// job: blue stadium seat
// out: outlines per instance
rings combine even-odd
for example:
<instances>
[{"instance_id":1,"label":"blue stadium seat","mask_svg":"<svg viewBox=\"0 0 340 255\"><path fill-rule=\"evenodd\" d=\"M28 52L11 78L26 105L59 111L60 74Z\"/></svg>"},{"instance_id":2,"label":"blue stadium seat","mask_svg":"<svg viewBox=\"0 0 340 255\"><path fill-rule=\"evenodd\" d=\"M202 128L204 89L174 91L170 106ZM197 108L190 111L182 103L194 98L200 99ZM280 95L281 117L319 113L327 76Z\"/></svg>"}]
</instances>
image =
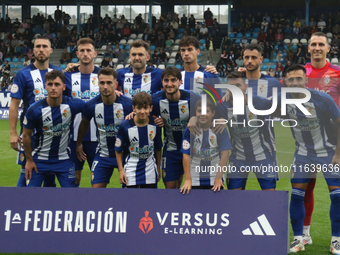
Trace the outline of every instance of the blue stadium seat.
<instances>
[{"instance_id":1,"label":"blue stadium seat","mask_svg":"<svg viewBox=\"0 0 340 255\"><path fill-rule=\"evenodd\" d=\"M235 38L235 34L233 33L231 33L227 36L229 36L229 38Z\"/></svg>"},{"instance_id":2,"label":"blue stadium seat","mask_svg":"<svg viewBox=\"0 0 340 255\"><path fill-rule=\"evenodd\" d=\"M121 45L120 43L119 47L120 49L124 49L124 45Z\"/></svg>"},{"instance_id":3,"label":"blue stadium seat","mask_svg":"<svg viewBox=\"0 0 340 255\"><path fill-rule=\"evenodd\" d=\"M200 52L198 56L198 57L202 57L202 53Z\"/></svg>"},{"instance_id":4,"label":"blue stadium seat","mask_svg":"<svg viewBox=\"0 0 340 255\"><path fill-rule=\"evenodd\" d=\"M238 33L236 36L236 38L242 38L243 36L243 34L242 33Z\"/></svg>"},{"instance_id":5,"label":"blue stadium seat","mask_svg":"<svg viewBox=\"0 0 340 255\"><path fill-rule=\"evenodd\" d=\"M13 57L12 62L19 62L19 59L18 58L14 58Z\"/></svg>"},{"instance_id":6,"label":"blue stadium seat","mask_svg":"<svg viewBox=\"0 0 340 255\"><path fill-rule=\"evenodd\" d=\"M204 46L202 45L200 45L200 50L204 50Z\"/></svg>"},{"instance_id":7,"label":"blue stadium seat","mask_svg":"<svg viewBox=\"0 0 340 255\"><path fill-rule=\"evenodd\" d=\"M15 65L14 64L10 64L10 68L13 69L15 68Z\"/></svg>"},{"instance_id":8,"label":"blue stadium seat","mask_svg":"<svg viewBox=\"0 0 340 255\"><path fill-rule=\"evenodd\" d=\"M268 65L262 65L261 68L261 70L268 70Z\"/></svg>"},{"instance_id":9,"label":"blue stadium seat","mask_svg":"<svg viewBox=\"0 0 340 255\"><path fill-rule=\"evenodd\" d=\"M19 70L15 70L14 72L13 70L13 73L17 73L18 71Z\"/></svg>"},{"instance_id":10,"label":"blue stadium seat","mask_svg":"<svg viewBox=\"0 0 340 255\"><path fill-rule=\"evenodd\" d=\"M253 33L252 38L253 38L257 39L258 35L258 33Z\"/></svg>"},{"instance_id":11,"label":"blue stadium seat","mask_svg":"<svg viewBox=\"0 0 340 255\"><path fill-rule=\"evenodd\" d=\"M264 58L262 63L269 63L271 61L267 58Z\"/></svg>"},{"instance_id":12,"label":"blue stadium seat","mask_svg":"<svg viewBox=\"0 0 340 255\"><path fill-rule=\"evenodd\" d=\"M261 29L259 28L254 28L254 32L258 32L257 33L261 31Z\"/></svg>"},{"instance_id":13,"label":"blue stadium seat","mask_svg":"<svg viewBox=\"0 0 340 255\"><path fill-rule=\"evenodd\" d=\"M179 69L183 68L180 66L182 65L177 64L175 67Z\"/></svg>"},{"instance_id":14,"label":"blue stadium seat","mask_svg":"<svg viewBox=\"0 0 340 255\"><path fill-rule=\"evenodd\" d=\"M251 34L249 33L247 33L245 34L247 38L251 38Z\"/></svg>"},{"instance_id":15,"label":"blue stadium seat","mask_svg":"<svg viewBox=\"0 0 340 255\"><path fill-rule=\"evenodd\" d=\"M149 49L151 50L155 50L157 48L153 45L151 45Z\"/></svg>"},{"instance_id":16,"label":"blue stadium seat","mask_svg":"<svg viewBox=\"0 0 340 255\"><path fill-rule=\"evenodd\" d=\"M5 61L11 62L11 58L5 58L4 62Z\"/></svg>"},{"instance_id":17,"label":"blue stadium seat","mask_svg":"<svg viewBox=\"0 0 340 255\"><path fill-rule=\"evenodd\" d=\"M273 63L277 63L278 62L276 58L274 58L270 61Z\"/></svg>"},{"instance_id":18,"label":"blue stadium seat","mask_svg":"<svg viewBox=\"0 0 340 255\"><path fill-rule=\"evenodd\" d=\"M237 25L237 23L236 22L232 22L231 26L234 27L238 26Z\"/></svg>"},{"instance_id":19,"label":"blue stadium seat","mask_svg":"<svg viewBox=\"0 0 340 255\"><path fill-rule=\"evenodd\" d=\"M184 32L184 28L180 28L179 31L179 33L183 33Z\"/></svg>"},{"instance_id":20,"label":"blue stadium seat","mask_svg":"<svg viewBox=\"0 0 340 255\"><path fill-rule=\"evenodd\" d=\"M94 30L94 34L98 32L97 31L100 29L96 28Z\"/></svg>"},{"instance_id":21,"label":"blue stadium seat","mask_svg":"<svg viewBox=\"0 0 340 255\"><path fill-rule=\"evenodd\" d=\"M71 63L78 63L78 58L73 58L71 61Z\"/></svg>"},{"instance_id":22,"label":"blue stadium seat","mask_svg":"<svg viewBox=\"0 0 340 255\"><path fill-rule=\"evenodd\" d=\"M125 50L130 50L130 45L126 45L125 48Z\"/></svg>"},{"instance_id":23,"label":"blue stadium seat","mask_svg":"<svg viewBox=\"0 0 340 255\"><path fill-rule=\"evenodd\" d=\"M274 71L276 69L276 65L271 65L270 68L272 68Z\"/></svg>"},{"instance_id":24,"label":"blue stadium seat","mask_svg":"<svg viewBox=\"0 0 340 255\"><path fill-rule=\"evenodd\" d=\"M177 39L181 39L183 35L182 33L179 33L176 38Z\"/></svg>"},{"instance_id":25,"label":"blue stadium seat","mask_svg":"<svg viewBox=\"0 0 340 255\"><path fill-rule=\"evenodd\" d=\"M206 44L206 40L205 39L201 39L200 42L200 44Z\"/></svg>"},{"instance_id":26,"label":"blue stadium seat","mask_svg":"<svg viewBox=\"0 0 340 255\"><path fill-rule=\"evenodd\" d=\"M52 33L53 38L56 38L57 37L55 33Z\"/></svg>"},{"instance_id":27,"label":"blue stadium seat","mask_svg":"<svg viewBox=\"0 0 340 255\"><path fill-rule=\"evenodd\" d=\"M66 69L67 65L65 64L61 64L60 67L62 69Z\"/></svg>"},{"instance_id":28,"label":"blue stadium seat","mask_svg":"<svg viewBox=\"0 0 340 255\"><path fill-rule=\"evenodd\" d=\"M277 55L276 52L273 52L272 55L274 57L278 56Z\"/></svg>"},{"instance_id":29,"label":"blue stadium seat","mask_svg":"<svg viewBox=\"0 0 340 255\"><path fill-rule=\"evenodd\" d=\"M236 39L235 42L236 44L240 44L241 42L241 40L240 39Z\"/></svg>"},{"instance_id":30,"label":"blue stadium seat","mask_svg":"<svg viewBox=\"0 0 340 255\"><path fill-rule=\"evenodd\" d=\"M285 53L284 51L283 56L286 57L287 55L286 51Z\"/></svg>"},{"instance_id":31,"label":"blue stadium seat","mask_svg":"<svg viewBox=\"0 0 340 255\"><path fill-rule=\"evenodd\" d=\"M25 60L25 58L21 58L20 61L20 62L24 62Z\"/></svg>"},{"instance_id":32,"label":"blue stadium seat","mask_svg":"<svg viewBox=\"0 0 340 255\"><path fill-rule=\"evenodd\" d=\"M23 64L19 64L15 67L18 69L19 69L23 68Z\"/></svg>"},{"instance_id":33,"label":"blue stadium seat","mask_svg":"<svg viewBox=\"0 0 340 255\"><path fill-rule=\"evenodd\" d=\"M200 59L197 59L197 63L200 63Z\"/></svg>"},{"instance_id":34,"label":"blue stadium seat","mask_svg":"<svg viewBox=\"0 0 340 255\"><path fill-rule=\"evenodd\" d=\"M167 64L167 67L174 66L171 64Z\"/></svg>"}]
</instances>

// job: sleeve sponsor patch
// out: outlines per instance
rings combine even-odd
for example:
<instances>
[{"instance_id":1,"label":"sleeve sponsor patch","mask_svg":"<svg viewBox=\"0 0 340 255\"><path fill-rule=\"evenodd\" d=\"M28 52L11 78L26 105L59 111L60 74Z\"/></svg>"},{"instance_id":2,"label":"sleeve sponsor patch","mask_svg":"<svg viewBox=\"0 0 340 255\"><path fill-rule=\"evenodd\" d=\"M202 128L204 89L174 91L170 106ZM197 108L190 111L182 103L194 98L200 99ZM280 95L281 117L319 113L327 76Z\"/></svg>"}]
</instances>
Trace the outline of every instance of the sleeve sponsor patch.
<instances>
[{"instance_id":1,"label":"sleeve sponsor patch","mask_svg":"<svg viewBox=\"0 0 340 255\"><path fill-rule=\"evenodd\" d=\"M17 93L19 89L18 85L17 84L13 84L11 88L11 93Z\"/></svg>"},{"instance_id":2,"label":"sleeve sponsor patch","mask_svg":"<svg viewBox=\"0 0 340 255\"><path fill-rule=\"evenodd\" d=\"M24 125L27 125L28 122L26 117L25 115L23 122Z\"/></svg>"},{"instance_id":3,"label":"sleeve sponsor patch","mask_svg":"<svg viewBox=\"0 0 340 255\"><path fill-rule=\"evenodd\" d=\"M116 147L120 147L122 144L121 140L117 137L116 140L115 145Z\"/></svg>"},{"instance_id":4,"label":"sleeve sponsor patch","mask_svg":"<svg viewBox=\"0 0 340 255\"><path fill-rule=\"evenodd\" d=\"M190 144L187 140L183 140L183 142L182 146L184 150L188 150L190 148Z\"/></svg>"}]
</instances>

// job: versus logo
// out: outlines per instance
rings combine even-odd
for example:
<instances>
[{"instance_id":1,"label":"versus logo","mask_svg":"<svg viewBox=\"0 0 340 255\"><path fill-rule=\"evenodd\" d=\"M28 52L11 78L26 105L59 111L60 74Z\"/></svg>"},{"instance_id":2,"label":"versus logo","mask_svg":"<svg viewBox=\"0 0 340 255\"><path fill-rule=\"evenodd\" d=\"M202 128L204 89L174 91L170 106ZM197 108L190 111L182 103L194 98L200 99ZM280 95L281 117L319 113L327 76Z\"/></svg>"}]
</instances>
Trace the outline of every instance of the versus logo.
<instances>
[{"instance_id":1,"label":"versus logo","mask_svg":"<svg viewBox=\"0 0 340 255\"><path fill-rule=\"evenodd\" d=\"M151 217L149 217L149 211L145 211L145 217L144 217L140 220L139 227L144 234L146 234L153 229L153 221Z\"/></svg>"}]
</instances>

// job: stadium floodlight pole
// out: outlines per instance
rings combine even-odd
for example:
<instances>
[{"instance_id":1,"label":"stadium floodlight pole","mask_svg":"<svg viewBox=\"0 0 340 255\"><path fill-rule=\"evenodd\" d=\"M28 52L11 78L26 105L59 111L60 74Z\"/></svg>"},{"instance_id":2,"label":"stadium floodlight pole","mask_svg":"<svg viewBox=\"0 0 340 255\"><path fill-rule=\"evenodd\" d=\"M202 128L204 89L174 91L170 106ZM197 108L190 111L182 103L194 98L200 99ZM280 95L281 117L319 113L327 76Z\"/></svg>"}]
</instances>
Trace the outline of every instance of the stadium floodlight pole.
<instances>
[{"instance_id":1,"label":"stadium floodlight pole","mask_svg":"<svg viewBox=\"0 0 340 255\"><path fill-rule=\"evenodd\" d=\"M149 7L149 24L151 30L152 27L152 2L153 4L152 0L150 0L148 1Z\"/></svg>"},{"instance_id":2,"label":"stadium floodlight pole","mask_svg":"<svg viewBox=\"0 0 340 255\"><path fill-rule=\"evenodd\" d=\"M231 7L232 1L228 1L228 33L232 32L231 31Z\"/></svg>"},{"instance_id":3,"label":"stadium floodlight pole","mask_svg":"<svg viewBox=\"0 0 340 255\"><path fill-rule=\"evenodd\" d=\"M80 34L80 2L77 2L77 33Z\"/></svg>"},{"instance_id":4,"label":"stadium floodlight pole","mask_svg":"<svg viewBox=\"0 0 340 255\"><path fill-rule=\"evenodd\" d=\"M309 26L309 8L310 0L305 0L306 6L306 21L305 22L306 26Z\"/></svg>"}]
</instances>

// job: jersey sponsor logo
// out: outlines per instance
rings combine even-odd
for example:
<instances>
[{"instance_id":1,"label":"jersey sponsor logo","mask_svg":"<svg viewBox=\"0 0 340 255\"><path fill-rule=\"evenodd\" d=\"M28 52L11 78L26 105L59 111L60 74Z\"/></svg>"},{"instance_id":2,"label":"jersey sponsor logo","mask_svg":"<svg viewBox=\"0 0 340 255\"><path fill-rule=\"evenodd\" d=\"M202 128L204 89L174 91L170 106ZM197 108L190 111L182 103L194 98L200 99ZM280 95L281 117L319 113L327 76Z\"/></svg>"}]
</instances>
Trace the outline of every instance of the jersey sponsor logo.
<instances>
[{"instance_id":1,"label":"jersey sponsor logo","mask_svg":"<svg viewBox=\"0 0 340 255\"><path fill-rule=\"evenodd\" d=\"M152 145L146 145L142 147L142 148L138 146L130 146L129 150L130 150L131 153L140 153L138 154L146 153L153 152L154 150L154 146Z\"/></svg>"},{"instance_id":2,"label":"jersey sponsor logo","mask_svg":"<svg viewBox=\"0 0 340 255\"><path fill-rule=\"evenodd\" d=\"M183 142L182 146L184 150L188 150L190 148L190 144L187 140L183 140Z\"/></svg>"},{"instance_id":3,"label":"jersey sponsor logo","mask_svg":"<svg viewBox=\"0 0 340 255\"><path fill-rule=\"evenodd\" d=\"M19 89L19 88L17 84L13 84L11 89L11 93L17 93Z\"/></svg>"},{"instance_id":4,"label":"jersey sponsor logo","mask_svg":"<svg viewBox=\"0 0 340 255\"><path fill-rule=\"evenodd\" d=\"M184 114L186 112L186 108L184 104L181 108L181 112Z\"/></svg>"},{"instance_id":5,"label":"jersey sponsor logo","mask_svg":"<svg viewBox=\"0 0 340 255\"><path fill-rule=\"evenodd\" d=\"M133 96L138 93L141 92L145 92L149 94L151 94L151 91L149 90L142 90L139 88L138 88L134 90L130 88L128 89L125 88L124 90L124 94L127 94Z\"/></svg>"},{"instance_id":6,"label":"jersey sponsor logo","mask_svg":"<svg viewBox=\"0 0 340 255\"><path fill-rule=\"evenodd\" d=\"M36 95L41 95L39 94L45 95L49 94L48 93L44 88L37 88L33 90L33 93Z\"/></svg>"},{"instance_id":7,"label":"jersey sponsor logo","mask_svg":"<svg viewBox=\"0 0 340 255\"><path fill-rule=\"evenodd\" d=\"M60 123L54 126L53 125L51 126L44 126L43 129L45 131L51 130L52 131L62 131L69 130L69 128L71 124L71 122L67 123L64 124Z\"/></svg>"},{"instance_id":8,"label":"jersey sponsor logo","mask_svg":"<svg viewBox=\"0 0 340 255\"><path fill-rule=\"evenodd\" d=\"M103 118L102 114L99 114L95 117L98 119L103 119Z\"/></svg>"},{"instance_id":9,"label":"jersey sponsor logo","mask_svg":"<svg viewBox=\"0 0 340 255\"><path fill-rule=\"evenodd\" d=\"M151 141L152 140L153 140L155 136L153 131L150 131L149 137Z\"/></svg>"},{"instance_id":10,"label":"jersey sponsor logo","mask_svg":"<svg viewBox=\"0 0 340 255\"><path fill-rule=\"evenodd\" d=\"M44 122L48 122L51 121L50 117L48 117L44 119Z\"/></svg>"},{"instance_id":11,"label":"jersey sponsor logo","mask_svg":"<svg viewBox=\"0 0 340 255\"><path fill-rule=\"evenodd\" d=\"M35 83L37 83L42 82L40 78L37 78L35 81Z\"/></svg>"},{"instance_id":12,"label":"jersey sponsor logo","mask_svg":"<svg viewBox=\"0 0 340 255\"><path fill-rule=\"evenodd\" d=\"M145 234L149 233L153 228L153 221L151 217L149 217L149 211L145 211L144 214L145 216L141 218L140 222L139 223L139 229Z\"/></svg>"},{"instance_id":13,"label":"jersey sponsor logo","mask_svg":"<svg viewBox=\"0 0 340 255\"><path fill-rule=\"evenodd\" d=\"M91 99L95 97L101 93L99 92L92 92L88 90L87 90L83 92L79 91L72 91L72 93L71 94L73 98L81 98L82 100Z\"/></svg>"},{"instance_id":14,"label":"jersey sponsor logo","mask_svg":"<svg viewBox=\"0 0 340 255\"><path fill-rule=\"evenodd\" d=\"M167 110L168 109L165 109L160 113L165 114L169 114Z\"/></svg>"},{"instance_id":15,"label":"jersey sponsor logo","mask_svg":"<svg viewBox=\"0 0 340 255\"><path fill-rule=\"evenodd\" d=\"M99 133L103 135L110 136L110 135L103 133L102 134L103 129L105 132L112 132L113 130L113 135L111 136L115 136L119 129L119 125L110 124L108 125L101 124L97 124L97 127L102 130L100 130Z\"/></svg>"},{"instance_id":16,"label":"jersey sponsor logo","mask_svg":"<svg viewBox=\"0 0 340 255\"><path fill-rule=\"evenodd\" d=\"M28 122L26 116L24 116L23 124L26 125L27 125Z\"/></svg>"},{"instance_id":17,"label":"jersey sponsor logo","mask_svg":"<svg viewBox=\"0 0 340 255\"><path fill-rule=\"evenodd\" d=\"M115 146L118 147L120 147L122 144L121 140L119 140L121 139L117 137L115 142Z\"/></svg>"},{"instance_id":18,"label":"jersey sponsor logo","mask_svg":"<svg viewBox=\"0 0 340 255\"><path fill-rule=\"evenodd\" d=\"M74 86L80 85L78 81L76 81L71 85Z\"/></svg>"},{"instance_id":19,"label":"jersey sponsor logo","mask_svg":"<svg viewBox=\"0 0 340 255\"><path fill-rule=\"evenodd\" d=\"M92 80L92 84L95 86L98 85L98 81L97 78L94 77Z\"/></svg>"}]
</instances>

